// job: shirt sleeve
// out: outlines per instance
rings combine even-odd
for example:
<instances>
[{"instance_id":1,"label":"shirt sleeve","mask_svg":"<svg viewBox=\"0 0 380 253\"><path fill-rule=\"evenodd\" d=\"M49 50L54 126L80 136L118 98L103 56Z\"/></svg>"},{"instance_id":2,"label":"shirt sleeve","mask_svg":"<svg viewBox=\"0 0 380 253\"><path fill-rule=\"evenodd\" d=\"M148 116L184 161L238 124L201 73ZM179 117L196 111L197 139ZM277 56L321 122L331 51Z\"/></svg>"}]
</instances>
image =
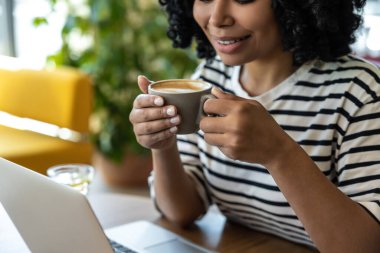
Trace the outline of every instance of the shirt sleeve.
<instances>
[{"instance_id":1,"label":"shirt sleeve","mask_svg":"<svg viewBox=\"0 0 380 253\"><path fill-rule=\"evenodd\" d=\"M337 183L340 190L363 207L380 223L380 99L375 100L366 104L351 118L349 126L340 145L339 152L336 157L337 161Z\"/></svg>"}]
</instances>

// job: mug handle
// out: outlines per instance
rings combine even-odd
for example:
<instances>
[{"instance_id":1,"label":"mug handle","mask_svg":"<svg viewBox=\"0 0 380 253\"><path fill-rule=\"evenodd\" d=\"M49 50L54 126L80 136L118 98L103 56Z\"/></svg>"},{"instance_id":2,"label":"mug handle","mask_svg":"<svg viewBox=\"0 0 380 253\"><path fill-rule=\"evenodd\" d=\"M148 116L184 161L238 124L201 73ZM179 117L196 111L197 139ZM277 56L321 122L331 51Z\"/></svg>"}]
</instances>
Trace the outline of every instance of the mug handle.
<instances>
[{"instance_id":1,"label":"mug handle","mask_svg":"<svg viewBox=\"0 0 380 253\"><path fill-rule=\"evenodd\" d=\"M201 97L200 102L199 110L196 122L199 126L200 120L204 117L211 116L213 115L208 115L208 114L204 112L203 107L205 102L209 99L214 99L217 97L211 94L206 94Z\"/></svg>"}]
</instances>

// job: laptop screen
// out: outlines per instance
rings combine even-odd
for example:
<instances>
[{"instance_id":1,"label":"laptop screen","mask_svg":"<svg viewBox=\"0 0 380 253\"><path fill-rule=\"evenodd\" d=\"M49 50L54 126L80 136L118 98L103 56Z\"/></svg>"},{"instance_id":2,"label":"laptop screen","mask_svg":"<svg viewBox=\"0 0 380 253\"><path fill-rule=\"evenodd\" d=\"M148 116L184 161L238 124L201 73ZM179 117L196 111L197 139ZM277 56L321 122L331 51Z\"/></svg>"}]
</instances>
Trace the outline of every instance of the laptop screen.
<instances>
[{"instance_id":1,"label":"laptop screen","mask_svg":"<svg viewBox=\"0 0 380 253\"><path fill-rule=\"evenodd\" d=\"M104 233L85 196L66 186L58 184L45 176L1 158L0 159L0 201L20 234L32 252L60 252L57 248L62 250L62 252L102 252L109 253L113 252Z\"/></svg>"}]
</instances>

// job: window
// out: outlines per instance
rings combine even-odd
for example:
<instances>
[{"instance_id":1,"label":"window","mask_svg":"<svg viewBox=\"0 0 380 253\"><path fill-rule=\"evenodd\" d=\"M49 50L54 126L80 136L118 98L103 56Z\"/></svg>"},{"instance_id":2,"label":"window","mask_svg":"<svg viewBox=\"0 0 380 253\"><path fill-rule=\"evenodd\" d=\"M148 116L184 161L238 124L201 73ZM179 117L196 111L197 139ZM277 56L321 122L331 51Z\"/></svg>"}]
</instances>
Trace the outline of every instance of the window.
<instances>
[{"instance_id":1,"label":"window","mask_svg":"<svg viewBox=\"0 0 380 253\"><path fill-rule=\"evenodd\" d=\"M357 42L353 45L353 49L355 53L372 61L379 65L380 65L380 42L379 44L380 38L380 0L368 0L364 12L364 22L362 28L358 31L357 38Z\"/></svg>"},{"instance_id":2,"label":"window","mask_svg":"<svg viewBox=\"0 0 380 253\"><path fill-rule=\"evenodd\" d=\"M55 52L60 48L61 44L60 32L64 22L64 16L59 12L48 15L51 11L49 3L47 0L14 0L14 10L13 14L14 18L16 56L34 63L38 65L43 65L47 56ZM33 19L40 16L48 17L48 25L43 25L39 27L35 27L33 24Z\"/></svg>"},{"instance_id":3,"label":"window","mask_svg":"<svg viewBox=\"0 0 380 253\"><path fill-rule=\"evenodd\" d=\"M31 66L38 68L43 66L47 56L56 52L60 48L61 44L60 32L64 22L64 16L60 10L50 16L51 10L48 0L0 0L0 55L12 56L16 56L22 65ZM36 28L33 24L33 19L40 16L48 17L48 25L42 25Z\"/></svg>"},{"instance_id":4,"label":"window","mask_svg":"<svg viewBox=\"0 0 380 253\"><path fill-rule=\"evenodd\" d=\"M380 14L380 0L367 0L366 6L365 9L365 14L368 15L375 15L379 16Z\"/></svg>"},{"instance_id":5,"label":"window","mask_svg":"<svg viewBox=\"0 0 380 253\"><path fill-rule=\"evenodd\" d=\"M13 56L15 55L14 43L13 24L13 19L11 13L12 13L13 5L13 1L11 0L0 0L0 55L4 55Z\"/></svg>"}]
</instances>

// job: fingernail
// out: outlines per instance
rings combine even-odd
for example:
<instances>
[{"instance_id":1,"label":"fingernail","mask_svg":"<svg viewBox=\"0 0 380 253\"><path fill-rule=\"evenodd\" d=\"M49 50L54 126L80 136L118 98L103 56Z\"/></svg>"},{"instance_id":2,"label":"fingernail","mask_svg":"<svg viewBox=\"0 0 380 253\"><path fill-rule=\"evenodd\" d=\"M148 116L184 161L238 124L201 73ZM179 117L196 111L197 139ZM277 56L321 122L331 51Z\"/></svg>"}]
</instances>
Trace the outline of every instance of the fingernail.
<instances>
[{"instance_id":1,"label":"fingernail","mask_svg":"<svg viewBox=\"0 0 380 253\"><path fill-rule=\"evenodd\" d=\"M213 87L213 90L219 92L224 93L222 89L218 87Z\"/></svg>"},{"instance_id":2,"label":"fingernail","mask_svg":"<svg viewBox=\"0 0 380 253\"><path fill-rule=\"evenodd\" d=\"M154 104L158 106L163 106L164 102L162 98L159 97L154 99Z\"/></svg>"},{"instance_id":3,"label":"fingernail","mask_svg":"<svg viewBox=\"0 0 380 253\"><path fill-rule=\"evenodd\" d=\"M169 116L174 116L175 115L175 111L173 107L169 107L166 112Z\"/></svg>"},{"instance_id":4,"label":"fingernail","mask_svg":"<svg viewBox=\"0 0 380 253\"><path fill-rule=\"evenodd\" d=\"M138 75L137 80L139 80L143 78L147 78L143 75Z\"/></svg>"},{"instance_id":5,"label":"fingernail","mask_svg":"<svg viewBox=\"0 0 380 253\"><path fill-rule=\"evenodd\" d=\"M138 77L138 79L143 78L147 79L150 83L154 82L149 79L144 75L138 75L137 79Z\"/></svg>"},{"instance_id":6,"label":"fingernail","mask_svg":"<svg viewBox=\"0 0 380 253\"><path fill-rule=\"evenodd\" d=\"M168 130L172 133L176 133L178 130L178 128L177 127L173 127Z\"/></svg>"},{"instance_id":7,"label":"fingernail","mask_svg":"<svg viewBox=\"0 0 380 253\"><path fill-rule=\"evenodd\" d=\"M171 117L170 121L172 124L176 124L179 123L179 116L177 116L172 118Z\"/></svg>"}]
</instances>

